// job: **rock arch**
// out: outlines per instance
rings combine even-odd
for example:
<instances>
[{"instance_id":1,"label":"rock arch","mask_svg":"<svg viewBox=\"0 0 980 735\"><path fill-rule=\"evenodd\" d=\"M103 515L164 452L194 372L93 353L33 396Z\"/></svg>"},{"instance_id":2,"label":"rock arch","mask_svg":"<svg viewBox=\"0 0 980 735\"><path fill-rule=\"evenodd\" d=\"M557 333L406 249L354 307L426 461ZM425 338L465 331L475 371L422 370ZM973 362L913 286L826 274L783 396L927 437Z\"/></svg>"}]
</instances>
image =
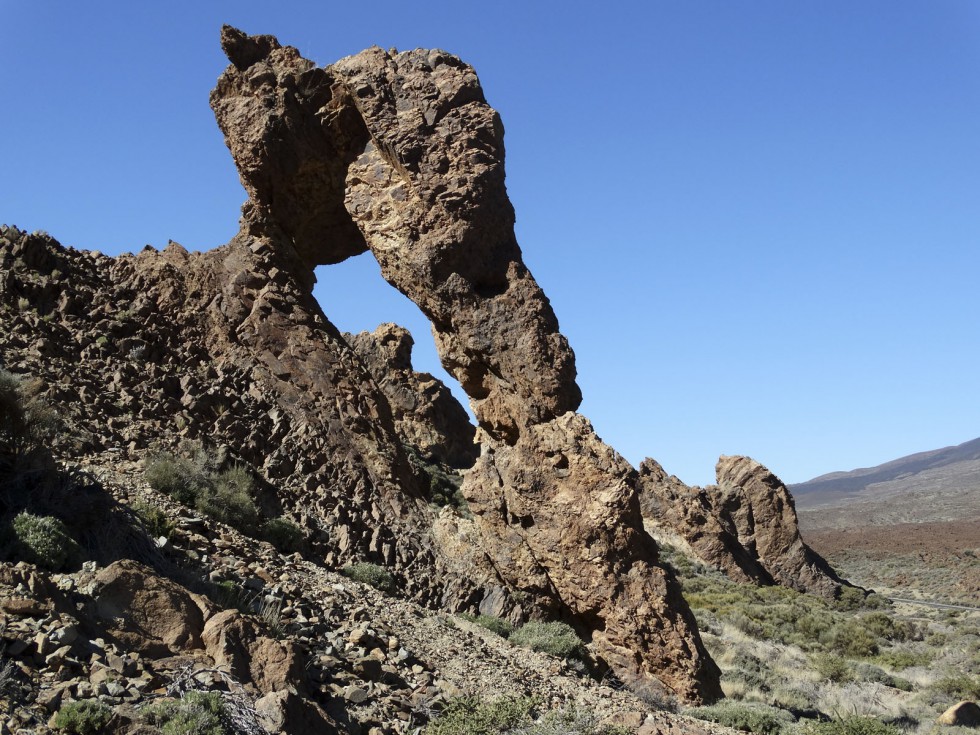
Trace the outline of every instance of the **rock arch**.
<instances>
[{"instance_id":1,"label":"rock arch","mask_svg":"<svg viewBox=\"0 0 980 735\"><path fill-rule=\"evenodd\" d=\"M498 114L487 104L473 68L443 51L420 50L398 53L373 48L321 69L269 36L250 36L227 26L222 31L222 46L232 63L211 94L211 103L250 199L244 208L239 239L263 241L298 281L313 285L313 269L370 249L379 262L384 278L418 305L431 322L441 360L467 394L480 427L483 453L462 484L479 532L479 541L499 576L521 594L526 613L561 615L592 637L598 651L625 679L659 681L688 701L719 697L718 670L707 654L674 578L658 565L656 545L642 529L634 469L596 436L588 420L575 412L581 402L573 354L544 293L525 266L513 231L514 213L504 186L503 128Z\"/></svg>"}]
</instances>

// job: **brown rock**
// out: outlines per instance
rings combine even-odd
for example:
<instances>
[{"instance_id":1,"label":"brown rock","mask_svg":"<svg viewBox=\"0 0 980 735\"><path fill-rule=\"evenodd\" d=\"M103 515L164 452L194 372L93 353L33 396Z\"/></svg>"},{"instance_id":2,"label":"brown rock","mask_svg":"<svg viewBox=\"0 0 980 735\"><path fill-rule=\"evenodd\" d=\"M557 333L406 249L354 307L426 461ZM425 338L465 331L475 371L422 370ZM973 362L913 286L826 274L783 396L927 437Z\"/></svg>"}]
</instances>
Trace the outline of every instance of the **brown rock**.
<instances>
[{"instance_id":1,"label":"brown rock","mask_svg":"<svg viewBox=\"0 0 980 735\"><path fill-rule=\"evenodd\" d=\"M154 656L163 656L200 647L203 619L200 610L189 593L178 585L153 573L150 569L134 561L122 559L99 571L95 578L94 616L102 622L110 636L118 640L126 648Z\"/></svg>"},{"instance_id":2,"label":"brown rock","mask_svg":"<svg viewBox=\"0 0 980 735\"><path fill-rule=\"evenodd\" d=\"M581 401L572 354L548 301L525 266L513 231L514 215L504 187L503 130L498 114L486 104L474 69L443 52L418 50L393 55L375 47L321 70L269 37L249 38L227 27L221 37L233 64L222 75L210 101L250 197L240 236L264 240L299 283L311 282L313 268L371 249L386 280L415 302L430 319L443 364L462 383L484 434L484 453L462 486L490 555L508 583L530 597L536 614L565 615L592 637L599 652L625 677L661 680L682 697L693 700L719 696L718 671L703 648L692 617L669 574L657 565L656 547L642 529L633 470L595 435L585 419L573 413ZM297 373L277 364L274 373Z\"/></svg>"},{"instance_id":3,"label":"brown rock","mask_svg":"<svg viewBox=\"0 0 980 735\"><path fill-rule=\"evenodd\" d=\"M833 599L845 583L822 558L804 543L799 533L794 501L787 487L765 467L748 457L722 456L716 467L717 485L705 488L689 487L673 476L669 476L655 460L647 459L640 466L641 505L645 516L654 526L678 535L702 561L723 571L733 580L764 585L778 584Z\"/></svg>"},{"instance_id":4,"label":"brown rock","mask_svg":"<svg viewBox=\"0 0 980 735\"><path fill-rule=\"evenodd\" d=\"M391 408L396 430L404 443L418 450L424 458L437 461L460 470L472 466L479 451L475 441L475 431L465 411L445 385L428 373L419 373L412 370L411 353L414 341L409 331L395 324L382 324L375 331L344 336L358 353L385 395Z\"/></svg>"},{"instance_id":5,"label":"brown rock","mask_svg":"<svg viewBox=\"0 0 980 735\"><path fill-rule=\"evenodd\" d=\"M303 687L305 682L303 658L296 644L291 641L279 641L264 634L262 628L252 619L231 609L217 614L208 621L203 631L203 641L208 654L218 666L225 667L239 682L252 684L264 694Z\"/></svg>"},{"instance_id":6,"label":"brown rock","mask_svg":"<svg viewBox=\"0 0 980 735\"><path fill-rule=\"evenodd\" d=\"M291 691L272 691L256 700L255 707L260 722L267 731L273 733L288 733L292 735L332 735L343 732L336 722L314 701L306 699Z\"/></svg>"},{"instance_id":7,"label":"brown rock","mask_svg":"<svg viewBox=\"0 0 980 735\"><path fill-rule=\"evenodd\" d=\"M974 702L964 700L948 708L937 720L939 724L951 726L974 727L980 727L980 705Z\"/></svg>"}]
</instances>

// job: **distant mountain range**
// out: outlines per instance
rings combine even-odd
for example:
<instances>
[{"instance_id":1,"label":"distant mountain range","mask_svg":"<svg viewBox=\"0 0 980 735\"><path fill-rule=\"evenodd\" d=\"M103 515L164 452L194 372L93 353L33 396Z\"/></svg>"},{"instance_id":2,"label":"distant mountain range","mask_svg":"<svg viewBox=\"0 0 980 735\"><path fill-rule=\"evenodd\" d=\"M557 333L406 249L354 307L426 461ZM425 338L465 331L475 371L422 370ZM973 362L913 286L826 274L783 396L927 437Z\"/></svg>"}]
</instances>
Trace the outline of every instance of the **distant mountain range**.
<instances>
[{"instance_id":1,"label":"distant mountain range","mask_svg":"<svg viewBox=\"0 0 980 735\"><path fill-rule=\"evenodd\" d=\"M959 445L909 455L874 467L826 474L805 482L789 486L801 515L801 525L812 527L852 527L862 525L888 525L894 523L955 520L980 515L980 437Z\"/></svg>"}]
</instances>

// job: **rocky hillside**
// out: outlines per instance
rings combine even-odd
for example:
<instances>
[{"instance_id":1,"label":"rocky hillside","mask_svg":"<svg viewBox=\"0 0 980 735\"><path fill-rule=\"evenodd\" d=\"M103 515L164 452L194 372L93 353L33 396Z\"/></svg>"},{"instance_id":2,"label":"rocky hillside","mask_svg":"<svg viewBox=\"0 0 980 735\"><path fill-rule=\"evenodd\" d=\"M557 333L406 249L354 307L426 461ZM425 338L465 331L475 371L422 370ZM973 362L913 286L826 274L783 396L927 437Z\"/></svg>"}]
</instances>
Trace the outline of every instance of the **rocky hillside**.
<instances>
[{"instance_id":1,"label":"rocky hillside","mask_svg":"<svg viewBox=\"0 0 980 735\"><path fill-rule=\"evenodd\" d=\"M864 525L888 525L900 523L955 521L976 515L980 506L980 438L955 446L910 455L874 467L827 474L806 482L791 486L801 511L801 517L807 528L852 527L858 522Z\"/></svg>"}]
</instances>

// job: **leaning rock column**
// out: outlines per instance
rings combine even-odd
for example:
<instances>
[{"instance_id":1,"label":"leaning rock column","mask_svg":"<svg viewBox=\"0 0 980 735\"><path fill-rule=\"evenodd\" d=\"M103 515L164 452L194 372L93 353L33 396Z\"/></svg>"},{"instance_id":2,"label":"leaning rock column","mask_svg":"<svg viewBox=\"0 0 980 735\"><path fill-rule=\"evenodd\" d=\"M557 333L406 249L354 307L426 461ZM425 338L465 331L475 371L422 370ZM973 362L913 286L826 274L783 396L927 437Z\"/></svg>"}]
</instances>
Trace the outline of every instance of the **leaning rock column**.
<instances>
[{"instance_id":1,"label":"leaning rock column","mask_svg":"<svg viewBox=\"0 0 980 735\"><path fill-rule=\"evenodd\" d=\"M473 69L444 52L419 50L393 55L373 48L330 67L344 82L370 134L370 141L348 170L346 206L388 281L414 301L430 317L442 361L467 393L484 434L484 453L464 479L463 490L498 572L515 588L529 596L535 609L563 615L591 637L598 652L623 678L635 683L657 680L688 701L719 696L718 670L702 646L694 621L674 579L659 564L655 544L643 530L636 490L636 472L595 434L587 419L574 412L582 399L575 381L574 359L548 301L523 263L513 230L514 216L504 185L503 129L497 113L487 105Z\"/></svg>"}]
</instances>

